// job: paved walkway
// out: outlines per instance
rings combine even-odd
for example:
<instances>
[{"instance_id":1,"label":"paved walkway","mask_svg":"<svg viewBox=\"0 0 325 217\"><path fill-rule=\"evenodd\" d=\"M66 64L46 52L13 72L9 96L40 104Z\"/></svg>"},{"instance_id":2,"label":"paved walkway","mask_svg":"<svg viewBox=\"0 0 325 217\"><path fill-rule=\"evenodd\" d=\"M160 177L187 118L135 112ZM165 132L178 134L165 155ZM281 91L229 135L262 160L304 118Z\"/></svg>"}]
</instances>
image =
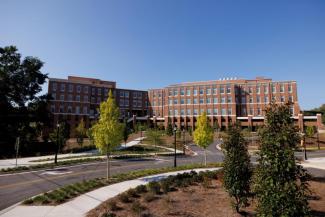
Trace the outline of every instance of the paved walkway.
<instances>
[{"instance_id":1,"label":"paved walkway","mask_svg":"<svg viewBox=\"0 0 325 217\"><path fill-rule=\"evenodd\" d=\"M179 171L166 173L144 177L133 180L126 181L118 183L103 187L79 196L72 200L63 204L55 206L28 206L18 205L8 208L0 213L0 217L16 217L20 216L29 217L82 217L86 215L86 213L93 209L99 205L103 202L123 192L142 184L146 184L151 181L156 181L167 177L170 175L175 175L178 173L182 173L191 171L193 170L185 170ZM196 171L216 170L221 168L211 168L207 169L205 168L203 169L193 169Z\"/></svg>"},{"instance_id":2,"label":"paved walkway","mask_svg":"<svg viewBox=\"0 0 325 217\"><path fill-rule=\"evenodd\" d=\"M325 158L309 158L311 159L302 162L301 165L304 167L309 168L313 168L325 170Z\"/></svg>"}]
</instances>

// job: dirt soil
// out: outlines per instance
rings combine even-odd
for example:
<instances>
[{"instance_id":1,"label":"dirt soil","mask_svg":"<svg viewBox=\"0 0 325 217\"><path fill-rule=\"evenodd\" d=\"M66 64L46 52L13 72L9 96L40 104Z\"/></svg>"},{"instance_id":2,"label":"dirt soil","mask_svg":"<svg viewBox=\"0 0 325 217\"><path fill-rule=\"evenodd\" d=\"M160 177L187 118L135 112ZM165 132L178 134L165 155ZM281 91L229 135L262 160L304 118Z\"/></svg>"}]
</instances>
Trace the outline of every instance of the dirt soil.
<instances>
[{"instance_id":1,"label":"dirt soil","mask_svg":"<svg viewBox=\"0 0 325 217\"><path fill-rule=\"evenodd\" d=\"M192 186L180 189L176 191L156 196L156 199L150 202L145 202L143 196L136 198L132 198L131 203L121 203L118 199L114 198L107 201L88 213L87 217L97 217L110 210L107 208L108 201L113 200L117 201L118 210L113 212L117 217L129 217L150 216L161 217L165 216L182 217L238 217L242 215L236 213L232 208L230 199L228 195L224 190L220 181L216 179L209 188L205 188L200 185ZM325 179L318 179L320 180L310 182L310 186L314 194L309 202L312 210L312 216L325 216ZM142 213L148 213L151 215L141 215L131 209L133 201L139 201L144 210ZM246 216L254 216L255 212L254 211L256 204L251 201L251 205L243 210L246 214Z\"/></svg>"}]
</instances>

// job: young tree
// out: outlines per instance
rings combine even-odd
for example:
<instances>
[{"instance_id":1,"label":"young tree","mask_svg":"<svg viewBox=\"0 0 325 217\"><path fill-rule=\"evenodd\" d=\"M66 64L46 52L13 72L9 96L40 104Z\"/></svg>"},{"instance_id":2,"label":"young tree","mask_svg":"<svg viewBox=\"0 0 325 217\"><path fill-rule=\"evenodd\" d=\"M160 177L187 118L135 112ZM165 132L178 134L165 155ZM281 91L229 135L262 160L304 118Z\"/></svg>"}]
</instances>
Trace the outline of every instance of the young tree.
<instances>
[{"instance_id":1,"label":"young tree","mask_svg":"<svg viewBox=\"0 0 325 217\"><path fill-rule=\"evenodd\" d=\"M146 135L147 139L152 143L154 144L155 148L157 147L155 146L162 144L163 142L161 138L162 136L161 132L155 128L153 129L151 129L147 130Z\"/></svg>"},{"instance_id":2,"label":"young tree","mask_svg":"<svg viewBox=\"0 0 325 217\"><path fill-rule=\"evenodd\" d=\"M67 140L70 136L70 126L64 122L59 122L58 125L50 135L49 135L52 142L54 142L56 145L54 162L56 165L57 161L57 156L61 149L63 149L64 145L65 145Z\"/></svg>"},{"instance_id":3,"label":"young tree","mask_svg":"<svg viewBox=\"0 0 325 217\"><path fill-rule=\"evenodd\" d=\"M307 126L306 131L306 137L310 139L311 143L312 141L312 139L315 133L315 130L313 126Z\"/></svg>"},{"instance_id":4,"label":"young tree","mask_svg":"<svg viewBox=\"0 0 325 217\"><path fill-rule=\"evenodd\" d=\"M169 123L166 130L166 134L169 136L172 136L173 134L173 127L171 123Z\"/></svg>"},{"instance_id":5,"label":"young tree","mask_svg":"<svg viewBox=\"0 0 325 217\"><path fill-rule=\"evenodd\" d=\"M77 142L81 147L83 144L84 139L87 135L87 129L85 128L85 124L83 119L82 118L76 129Z\"/></svg>"},{"instance_id":6,"label":"young tree","mask_svg":"<svg viewBox=\"0 0 325 217\"><path fill-rule=\"evenodd\" d=\"M256 170L254 187L258 202L257 211L258 216L279 216L298 217L307 216L309 212L308 202L307 200L309 193L307 181L309 176L303 168L295 162L294 150L299 140L298 130L294 126L289 109L289 105L279 105L272 103L266 110L266 125L259 130L259 134L261 142L258 164Z\"/></svg>"},{"instance_id":7,"label":"young tree","mask_svg":"<svg viewBox=\"0 0 325 217\"><path fill-rule=\"evenodd\" d=\"M250 163L250 157L247 150L247 143L244 138L238 125L233 126L235 127L230 127L229 131L228 131L224 141L224 152L225 156L223 168L224 172L223 184L230 196L234 198L235 202L234 204L237 212L239 212L241 207L247 205L250 192L250 182L252 171Z\"/></svg>"},{"instance_id":8,"label":"young tree","mask_svg":"<svg viewBox=\"0 0 325 217\"><path fill-rule=\"evenodd\" d=\"M207 164L207 160L206 149L213 141L213 129L210 127L206 113L205 112L199 116L197 122L197 126L193 134L194 136L194 142L199 146L204 149L205 155L204 161L205 165Z\"/></svg>"},{"instance_id":9,"label":"young tree","mask_svg":"<svg viewBox=\"0 0 325 217\"><path fill-rule=\"evenodd\" d=\"M100 114L98 122L93 125L92 129L92 133L96 147L103 153L106 153L107 159L107 180L110 176L110 162L109 160L111 151L120 144L123 139L123 124L119 123L119 109L116 104L111 91L110 90L109 96L106 102L102 102L100 105Z\"/></svg>"}]
</instances>

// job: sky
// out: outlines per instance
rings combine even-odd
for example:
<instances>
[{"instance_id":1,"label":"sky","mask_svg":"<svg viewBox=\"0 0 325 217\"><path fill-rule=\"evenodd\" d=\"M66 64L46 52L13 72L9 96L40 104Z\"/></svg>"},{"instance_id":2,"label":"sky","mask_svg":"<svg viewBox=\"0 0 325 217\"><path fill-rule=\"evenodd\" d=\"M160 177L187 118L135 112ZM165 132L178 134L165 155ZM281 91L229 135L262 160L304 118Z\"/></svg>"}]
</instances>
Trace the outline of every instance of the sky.
<instances>
[{"instance_id":1,"label":"sky","mask_svg":"<svg viewBox=\"0 0 325 217\"><path fill-rule=\"evenodd\" d=\"M224 77L234 77L251 79L257 76L263 76L278 80L296 80L298 85L298 98L301 109L311 109L325 103L325 0L319 0L193 0L30 0L26 1L16 0L0 0L0 46L15 45L23 56L36 56L44 62L43 73L47 73L49 77L65 78L69 75L83 76L116 81L119 88L141 89L158 88L171 84L190 81L217 80ZM46 93L47 86L43 85Z\"/></svg>"}]
</instances>

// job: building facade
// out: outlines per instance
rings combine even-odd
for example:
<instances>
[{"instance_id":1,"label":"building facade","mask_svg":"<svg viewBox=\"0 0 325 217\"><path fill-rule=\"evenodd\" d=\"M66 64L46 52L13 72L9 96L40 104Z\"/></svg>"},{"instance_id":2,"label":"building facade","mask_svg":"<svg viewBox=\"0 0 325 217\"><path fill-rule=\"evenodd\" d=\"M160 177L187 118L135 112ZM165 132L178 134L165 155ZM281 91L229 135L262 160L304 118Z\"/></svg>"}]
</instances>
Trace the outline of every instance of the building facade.
<instances>
[{"instance_id":1,"label":"building facade","mask_svg":"<svg viewBox=\"0 0 325 217\"><path fill-rule=\"evenodd\" d=\"M298 117L300 111L297 94L297 83L294 81L273 81L270 79L259 77L251 80L232 78L226 78L214 81L192 82L170 85L161 89L153 89L149 90L149 115L154 117L156 123L162 122L165 127L170 123L180 128L195 127L196 119L202 112L206 112L212 126L217 126L223 128L227 128L231 123L240 122L242 126L255 127L264 124L264 111L271 101L278 103L291 103L290 110L293 117Z\"/></svg>"},{"instance_id":2,"label":"building facade","mask_svg":"<svg viewBox=\"0 0 325 217\"><path fill-rule=\"evenodd\" d=\"M49 108L51 112L54 126L61 121L65 121L70 125L71 133L73 136L75 127L79 124L81 119L83 119L87 128L91 126L91 124L98 116L98 111L100 103L107 99L110 90L113 94L115 96L116 102L120 109L121 119L128 118L135 116L146 116L148 112L148 92L139 90L121 89L116 87L116 82L110 81L105 81L98 79L70 76L66 79L49 78L48 93L53 97L49 104Z\"/></svg>"}]
</instances>

